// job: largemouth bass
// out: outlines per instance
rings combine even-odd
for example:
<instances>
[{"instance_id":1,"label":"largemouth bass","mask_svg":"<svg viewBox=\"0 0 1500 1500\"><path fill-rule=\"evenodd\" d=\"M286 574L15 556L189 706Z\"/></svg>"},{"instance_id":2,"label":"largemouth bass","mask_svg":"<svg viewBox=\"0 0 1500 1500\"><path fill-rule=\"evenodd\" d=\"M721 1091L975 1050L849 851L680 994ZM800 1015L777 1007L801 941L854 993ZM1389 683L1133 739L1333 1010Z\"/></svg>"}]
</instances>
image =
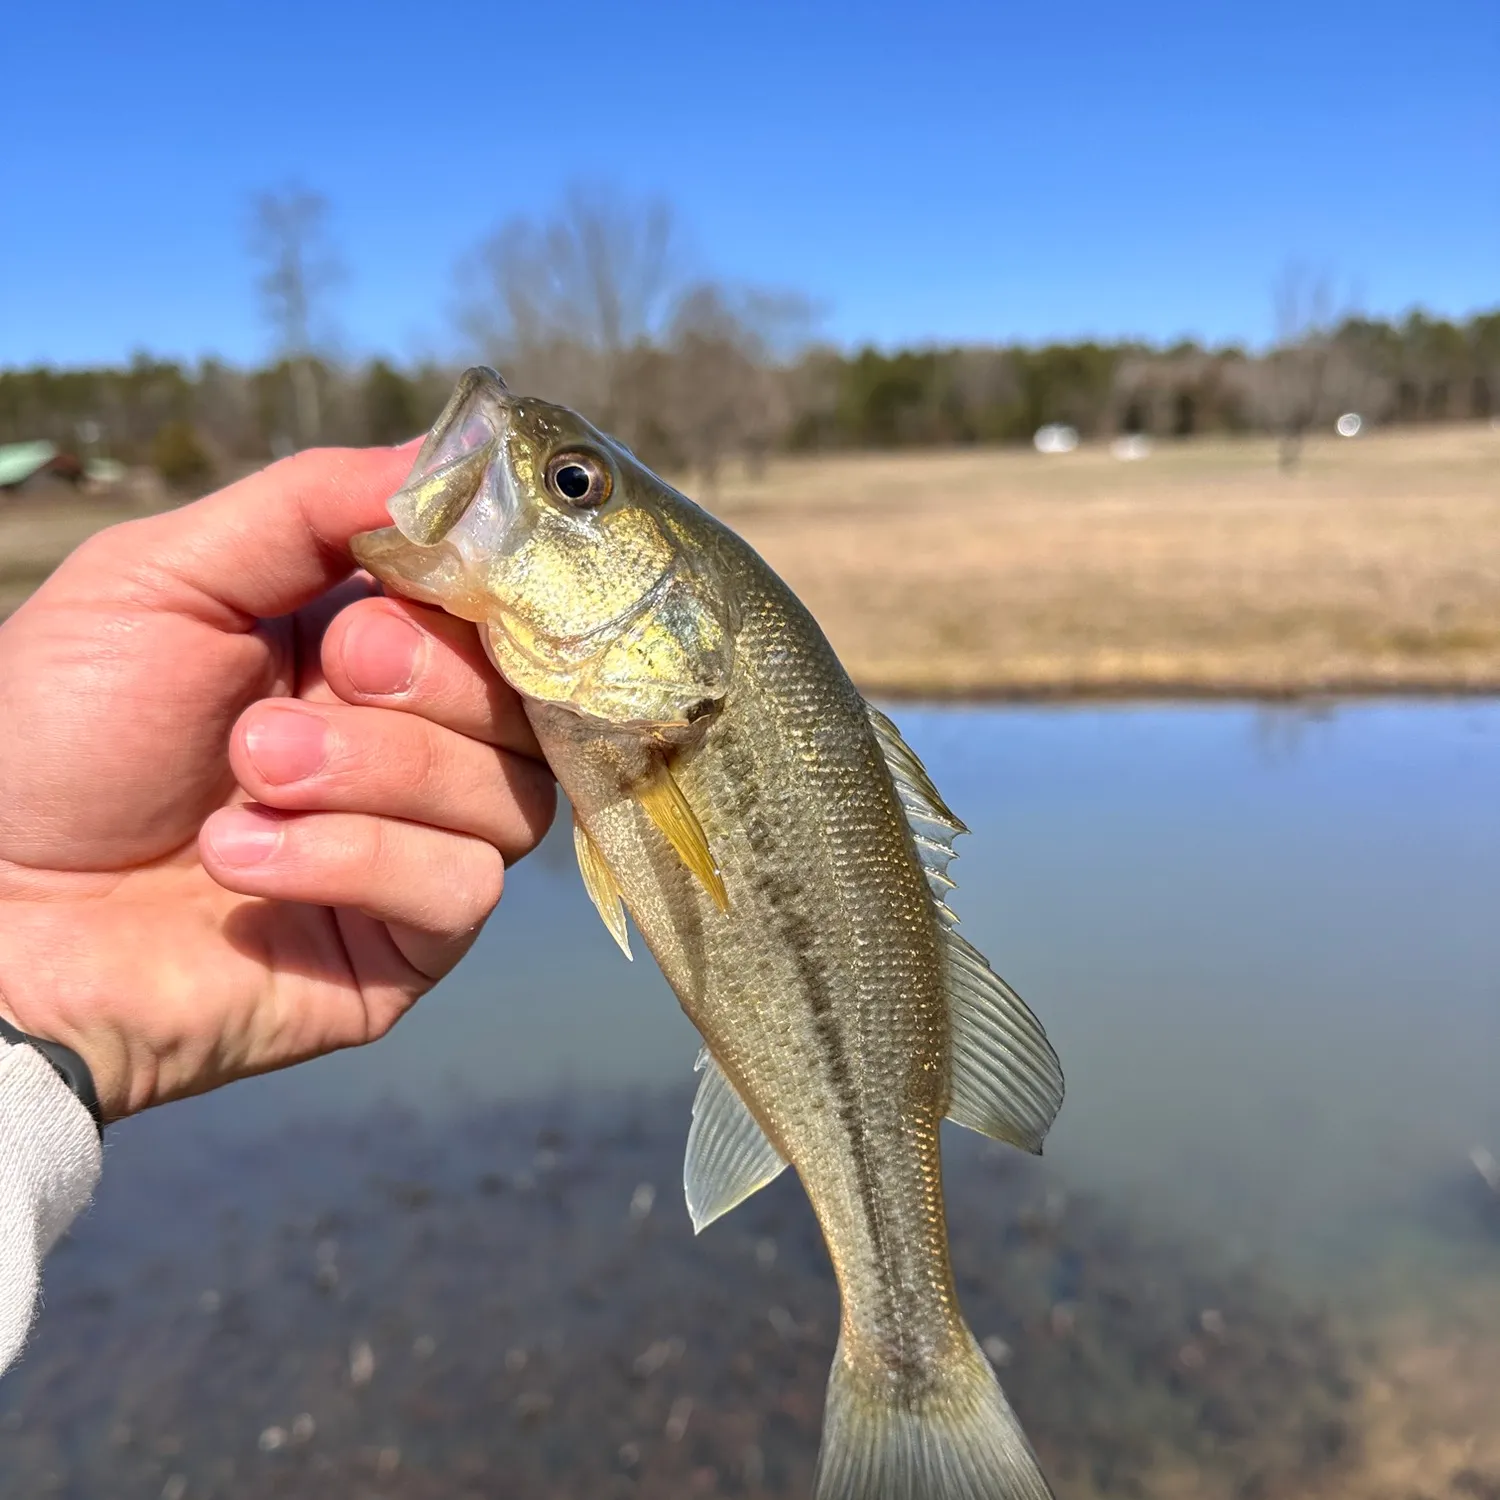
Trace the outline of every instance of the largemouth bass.
<instances>
[{"instance_id":1,"label":"largemouth bass","mask_svg":"<svg viewBox=\"0 0 1500 1500\"><path fill-rule=\"evenodd\" d=\"M510 394L493 370L468 371L388 509L395 525L355 538L355 556L392 590L477 622L492 663L521 694L540 743L572 805L582 878L609 930L629 955L628 913L705 1042L687 1146L684 1190L698 1231L793 1165L817 1214L838 1278L842 1313L815 1486L817 1500L1040 1500L1050 1494L1023 1433L957 1305L947 1243L938 1134L943 1118L1036 1152L1062 1101L1061 1069L1039 1022L957 931L946 901L954 837L964 830L890 720L862 700L808 611L748 545L570 410Z\"/></svg>"}]
</instances>

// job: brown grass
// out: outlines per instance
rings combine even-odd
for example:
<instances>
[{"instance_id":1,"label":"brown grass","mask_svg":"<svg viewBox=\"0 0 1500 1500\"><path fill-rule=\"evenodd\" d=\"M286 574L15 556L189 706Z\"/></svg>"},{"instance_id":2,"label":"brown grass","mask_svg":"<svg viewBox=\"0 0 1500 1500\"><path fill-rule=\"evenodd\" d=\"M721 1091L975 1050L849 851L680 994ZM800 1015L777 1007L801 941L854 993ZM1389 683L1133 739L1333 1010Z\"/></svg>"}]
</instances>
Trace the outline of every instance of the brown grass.
<instances>
[{"instance_id":1,"label":"brown grass","mask_svg":"<svg viewBox=\"0 0 1500 1500\"><path fill-rule=\"evenodd\" d=\"M127 500L84 497L65 487L56 487L10 500L0 494L0 619L15 609L74 547L101 528L143 513L143 508Z\"/></svg>"},{"instance_id":2,"label":"brown grass","mask_svg":"<svg viewBox=\"0 0 1500 1500\"><path fill-rule=\"evenodd\" d=\"M1056 458L1013 449L867 456L779 465L765 483L726 485L714 508L748 537L813 609L859 682L886 693L992 696L1458 691L1500 689L1500 431L1473 426L1313 442L1298 474L1280 475L1269 441L1200 441L1160 447L1145 461L1124 464L1099 447Z\"/></svg>"},{"instance_id":3,"label":"brown grass","mask_svg":"<svg viewBox=\"0 0 1500 1500\"><path fill-rule=\"evenodd\" d=\"M1270 442L1207 440L1160 446L1143 462L1121 463L1099 445L1057 458L1016 450L917 452L778 462L764 481L733 480L712 500L713 508L752 541L813 609L858 681L868 689L896 695L1085 696L1500 691L1500 431L1475 425L1312 441L1298 474L1281 475ZM15 607L66 551L97 527L132 512L127 505L55 498L0 505L0 614Z\"/></svg>"}]
</instances>

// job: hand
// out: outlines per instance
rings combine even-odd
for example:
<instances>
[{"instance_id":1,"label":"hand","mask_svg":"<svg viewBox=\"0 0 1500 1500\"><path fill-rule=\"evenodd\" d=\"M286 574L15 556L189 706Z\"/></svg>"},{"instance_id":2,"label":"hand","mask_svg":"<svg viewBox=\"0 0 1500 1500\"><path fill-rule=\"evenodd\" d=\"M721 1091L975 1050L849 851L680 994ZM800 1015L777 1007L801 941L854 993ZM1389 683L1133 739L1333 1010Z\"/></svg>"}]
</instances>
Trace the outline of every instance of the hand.
<instances>
[{"instance_id":1,"label":"hand","mask_svg":"<svg viewBox=\"0 0 1500 1500\"><path fill-rule=\"evenodd\" d=\"M345 550L352 533L388 523L382 503L404 479L415 449L305 452L181 510L113 526L82 545L0 631L0 1012L26 1032L73 1047L91 1066L107 1119L380 1036L465 953L501 893L505 867L535 846L554 814L555 789L517 699L486 663L474 627L426 608L379 597Z\"/></svg>"}]
</instances>

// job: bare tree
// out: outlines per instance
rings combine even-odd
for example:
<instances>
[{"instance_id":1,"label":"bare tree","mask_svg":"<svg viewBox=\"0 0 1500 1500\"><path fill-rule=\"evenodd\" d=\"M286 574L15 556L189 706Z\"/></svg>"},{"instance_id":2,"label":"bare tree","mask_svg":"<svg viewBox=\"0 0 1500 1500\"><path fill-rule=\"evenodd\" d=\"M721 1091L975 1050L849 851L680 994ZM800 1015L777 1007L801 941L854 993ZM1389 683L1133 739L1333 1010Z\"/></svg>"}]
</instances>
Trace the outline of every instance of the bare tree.
<instances>
[{"instance_id":1,"label":"bare tree","mask_svg":"<svg viewBox=\"0 0 1500 1500\"><path fill-rule=\"evenodd\" d=\"M675 307L668 337L666 395L661 421L680 459L699 473L710 490L716 486L723 460L737 452L756 473L791 421L791 393L785 367L804 345L813 314L803 298L752 291L737 294L711 281L688 288Z\"/></svg>"},{"instance_id":2,"label":"bare tree","mask_svg":"<svg viewBox=\"0 0 1500 1500\"><path fill-rule=\"evenodd\" d=\"M194 425L217 463L221 465L232 455L257 454L263 441L257 417L253 379L243 372L214 359L206 359L199 364L192 406Z\"/></svg>"},{"instance_id":3,"label":"bare tree","mask_svg":"<svg viewBox=\"0 0 1500 1500\"><path fill-rule=\"evenodd\" d=\"M286 365L291 388L292 446L304 447L319 441L323 426L323 403L319 394L316 352L323 298L343 278L343 267L330 245L327 230L328 202L322 195L291 185L279 192L261 194L254 200L249 247L262 268L257 284L265 318L275 338L277 354Z\"/></svg>"},{"instance_id":4,"label":"bare tree","mask_svg":"<svg viewBox=\"0 0 1500 1500\"><path fill-rule=\"evenodd\" d=\"M537 391L585 408L600 424L630 442L643 416L630 390L641 352L660 343L682 284L677 264L672 213L661 200L632 201L604 188L574 186L551 215L540 223L520 216L507 222L482 245L466 271L467 286L460 309L460 322L479 350Z\"/></svg>"},{"instance_id":5,"label":"bare tree","mask_svg":"<svg viewBox=\"0 0 1500 1500\"><path fill-rule=\"evenodd\" d=\"M784 363L803 344L813 316L805 300L687 277L671 211L660 199L632 200L605 188L574 186L546 219L512 218L487 240L461 270L459 321L475 348L526 387L578 408L653 462L687 464L713 484L724 457L738 451L753 463L763 457L791 419Z\"/></svg>"},{"instance_id":6,"label":"bare tree","mask_svg":"<svg viewBox=\"0 0 1500 1500\"><path fill-rule=\"evenodd\" d=\"M748 408L757 396L756 383L759 367L751 335L731 309L721 288L706 282L686 293L677 307L670 332L667 401L663 410L668 432L685 463L699 472L710 491L716 487L719 469L725 454L740 445Z\"/></svg>"},{"instance_id":7,"label":"bare tree","mask_svg":"<svg viewBox=\"0 0 1500 1500\"><path fill-rule=\"evenodd\" d=\"M1305 435L1322 414L1327 392L1327 379L1335 329L1334 300L1330 275L1293 260L1285 265L1272 286L1276 341L1266 360L1271 424L1278 438L1278 464L1284 472L1292 472L1299 462Z\"/></svg>"}]
</instances>

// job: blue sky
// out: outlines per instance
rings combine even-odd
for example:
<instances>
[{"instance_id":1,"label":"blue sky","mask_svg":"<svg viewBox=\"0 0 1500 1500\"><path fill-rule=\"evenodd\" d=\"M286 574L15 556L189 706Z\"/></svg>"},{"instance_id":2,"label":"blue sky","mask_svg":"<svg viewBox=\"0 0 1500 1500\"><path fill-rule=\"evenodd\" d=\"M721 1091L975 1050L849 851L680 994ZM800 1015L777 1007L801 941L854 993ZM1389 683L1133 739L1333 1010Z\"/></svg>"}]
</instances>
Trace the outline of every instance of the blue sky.
<instances>
[{"instance_id":1,"label":"blue sky","mask_svg":"<svg viewBox=\"0 0 1500 1500\"><path fill-rule=\"evenodd\" d=\"M451 352L454 263L507 214L542 211L572 179L600 180L673 201L705 271L808 293L826 309L823 332L844 343L1136 335L1258 342L1270 332L1270 282L1289 257L1328 266L1368 311L1391 315L1416 304L1453 316L1500 303L1500 7L1491 0L1391 4L1269 3L883 4L512 4L283 3L77 4L14 0L0 42L0 364L117 360L135 348L253 360L266 351L245 245L250 196L295 178L327 194L348 278L333 307L350 352Z\"/></svg>"}]
</instances>

